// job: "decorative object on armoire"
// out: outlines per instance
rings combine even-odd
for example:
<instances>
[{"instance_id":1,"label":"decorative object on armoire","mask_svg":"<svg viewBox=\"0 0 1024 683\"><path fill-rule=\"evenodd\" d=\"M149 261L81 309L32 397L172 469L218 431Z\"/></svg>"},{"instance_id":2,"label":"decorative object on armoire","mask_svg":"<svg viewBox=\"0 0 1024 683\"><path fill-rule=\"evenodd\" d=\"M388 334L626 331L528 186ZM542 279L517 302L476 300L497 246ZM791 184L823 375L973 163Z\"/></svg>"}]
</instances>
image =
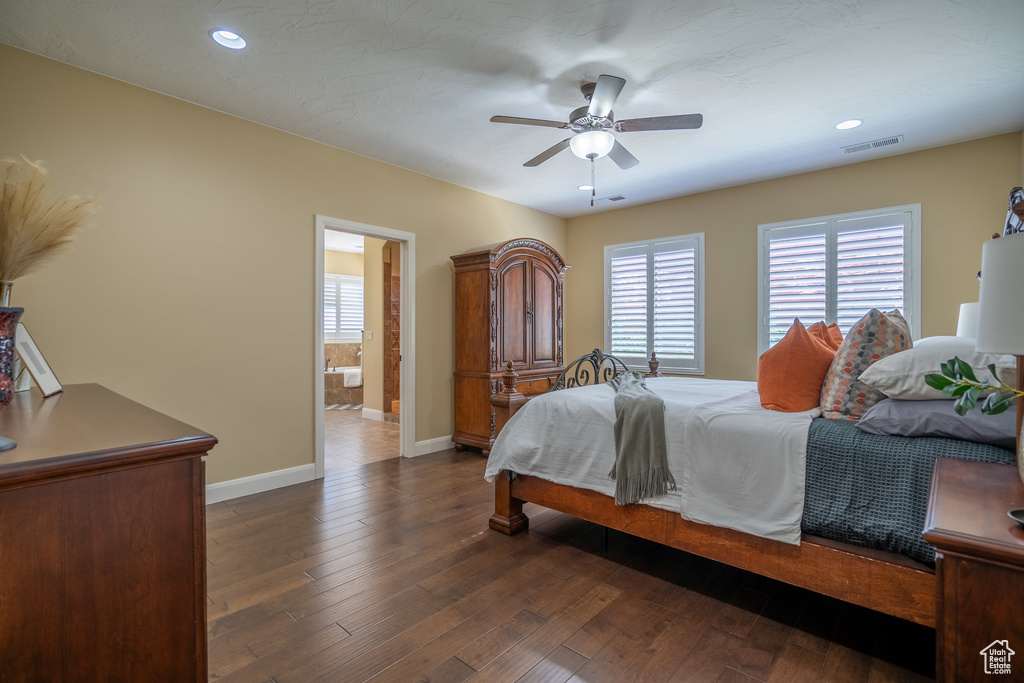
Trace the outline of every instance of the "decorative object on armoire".
<instances>
[{"instance_id":1,"label":"decorative object on armoire","mask_svg":"<svg viewBox=\"0 0 1024 683\"><path fill-rule=\"evenodd\" d=\"M9 307L11 290L14 280L30 271L73 239L77 231L99 206L97 200L87 197L73 196L51 201L47 188L47 172L40 162L33 162L22 156L22 160L6 159L0 161L0 259L0 315L6 314L3 326L3 350L0 355L0 405L6 405L10 400L5 391L14 392L13 355L17 319L24 309ZM10 324L11 311L18 311Z\"/></svg>"},{"instance_id":2,"label":"decorative object on armoire","mask_svg":"<svg viewBox=\"0 0 1024 683\"><path fill-rule=\"evenodd\" d=\"M502 378L507 362L511 361L518 376L517 390L528 396L546 392L562 371L562 279L567 266L563 258L549 245L535 239L521 238L451 257L455 270L455 312L454 431L452 439L459 451L473 446L488 454L496 434L495 417L490 401L492 394L502 391Z\"/></svg>"},{"instance_id":3,"label":"decorative object on armoire","mask_svg":"<svg viewBox=\"0 0 1024 683\"><path fill-rule=\"evenodd\" d=\"M1016 234L1020 232L1024 232L1024 211L1018 210L1020 208L1024 209L1024 188L1020 187L1014 187L1011 191L1008 200L1008 209L1003 234L1005 236Z\"/></svg>"},{"instance_id":4,"label":"decorative object on armoire","mask_svg":"<svg viewBox=\"0 0 1024 683\"><path fill-rule=\"evenodd\" d=\"M47 188L47 172L40 162L33 162L23 157L21 161L10 159L1 160L2 176L0 183L0 305L8 306L11 286L14 280L32 270L43 260L70 242L89 216L99 208L97 200L87 197L73 196L51 201Z\"/></svg>"},{"instance_id":5,"label":"decorative object on armoire","mask_svg":"<svg viewBox=\"0 0 1024 683\"><path fill-rule=\"evenodd\" d=\"M1 307L0 312L0 408L5 407L11 402L15 393L15 385L13 371L15 340L16 327L19 319L23 312L22 308ZM15 447L16 443L4 437L0 437L0 451L8 450Z\"/></svg>"},{"instance_id":6,"label":"decorative object on armoire","mask_svg":"<svg viewBox=\"0 0 1024 683\"><path fill-rule=\"evenodd\" d=\"M44 398L60 392L64 389L51 369L23 323L18 323L15 339L16 350L24 365L39 388Z\"/></svg>"}]
</instances>

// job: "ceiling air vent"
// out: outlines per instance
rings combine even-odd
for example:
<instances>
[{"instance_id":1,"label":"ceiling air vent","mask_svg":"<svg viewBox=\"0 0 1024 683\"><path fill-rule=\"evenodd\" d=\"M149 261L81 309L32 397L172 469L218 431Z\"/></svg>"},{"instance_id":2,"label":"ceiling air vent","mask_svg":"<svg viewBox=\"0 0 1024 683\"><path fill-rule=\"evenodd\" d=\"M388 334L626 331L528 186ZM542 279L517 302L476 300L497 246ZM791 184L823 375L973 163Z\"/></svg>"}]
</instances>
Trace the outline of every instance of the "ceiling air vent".
<instances>
[{"instance_id":1,"label":"ceiling air vent","mask_svg":"<svg viewBox=\"0 0 1024 683\"><path fill-rule=\"evenodd\" d=\"M903 143L903 135L899 135L871 141L842 147L845 154L850 154L880 148L887 147Z\"/></svg>"},{"instance_id":2,"label":"ceiling air vent","mask_svg":"<svg viewBox=\"0 0 1024 683\"><path fill-rule=\"evenodd\" d=\"M609 201L618 202L626 199L626 197L620 194L612 196L605 198Z\"/></svg>"}]
</instances>

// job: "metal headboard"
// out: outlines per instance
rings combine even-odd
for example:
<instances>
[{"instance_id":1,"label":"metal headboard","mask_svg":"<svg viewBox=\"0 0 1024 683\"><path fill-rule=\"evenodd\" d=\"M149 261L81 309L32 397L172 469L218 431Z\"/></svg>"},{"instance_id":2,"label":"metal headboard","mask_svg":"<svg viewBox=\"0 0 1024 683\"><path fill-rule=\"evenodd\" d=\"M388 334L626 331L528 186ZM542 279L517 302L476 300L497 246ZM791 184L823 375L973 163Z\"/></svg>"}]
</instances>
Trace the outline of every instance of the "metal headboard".
<instances>
[{"instance_id":1,"label":"metal headboard","mask_svg":"<svg viewBox=\"0 0 1024 683\"><path fill-rule=\"evenodd\" d=\"M615 356L606 354L600 349L594 349L591 353L581 356L569 364L557 379L551 391L606 382L624 372L628 372L628 368L622 360Z\"/></svg>"}]
</instances>

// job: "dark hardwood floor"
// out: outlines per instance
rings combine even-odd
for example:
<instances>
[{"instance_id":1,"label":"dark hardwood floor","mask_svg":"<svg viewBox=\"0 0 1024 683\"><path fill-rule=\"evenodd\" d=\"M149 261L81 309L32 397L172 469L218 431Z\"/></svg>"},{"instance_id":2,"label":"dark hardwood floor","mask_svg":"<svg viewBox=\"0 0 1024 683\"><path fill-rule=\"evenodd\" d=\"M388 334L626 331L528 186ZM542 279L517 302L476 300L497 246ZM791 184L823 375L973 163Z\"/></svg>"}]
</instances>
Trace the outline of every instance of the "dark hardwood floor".
<instances>
[{"instance_id":1,"label":"dark hardwood floor","mask_svg":"<svg viewBox=\"0 0 1024 683\"><path fill-rule=\"evenodd\" d=\"M918 681L933 677L934 631L612 531L607 553L600 550L601 528L530 504L531 530L510 539L487 529L493 487L482 480L484 460L478 455L449 451L419 458L386 460L331 474L323 481L299 485L208 506L210 680L243 681L633 681Z\"/></svg>"}]
</instances>

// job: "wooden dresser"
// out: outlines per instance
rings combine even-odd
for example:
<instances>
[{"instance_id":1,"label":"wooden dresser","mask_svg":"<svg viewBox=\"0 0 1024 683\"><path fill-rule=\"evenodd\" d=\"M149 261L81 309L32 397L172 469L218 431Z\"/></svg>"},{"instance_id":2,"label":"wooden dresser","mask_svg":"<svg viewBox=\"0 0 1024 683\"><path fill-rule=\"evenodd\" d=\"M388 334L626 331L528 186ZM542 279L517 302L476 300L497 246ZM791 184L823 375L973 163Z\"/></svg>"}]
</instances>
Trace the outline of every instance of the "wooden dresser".
<instances>
[{"instance_id":1,"label":"wooden dresser","mask_svg":"<svg viewBox=\"0 0 1024 683\"><path fill-rule=\"evenodd\" d=\"M937 681L1024 680L1024 608L1020 605L1024 594L1024 529L1006 515L1009 509L1024 509L1024 489L1015 466L938 458L935 465L930 502L923 537L936 547ZM1003 666L1007 649L1012 652L1008 657L1009 670L994 678L991 674Z\"/></svg>"},{"instance_id":2,"label":"wooden dresser","mask_svg":"<svg viewBox=\"0 0 1024 683\"><path fill-rule=\"evenodd\" d=\"M494 416L490 403L491 395L500 390L505 363L511 360L519 377L517 389L525 395L545 393L562 371L562 278L567 267L561 256L550 246L538 240L521 238L451 257L455 267L455 314L454 433L452 439L458 449L477 447L487 454L495 438Z\"/></svg>"},{"instance_id":3,"label":"wooden dresser","mask_svg":"<svg viewBox=\"0 0 1024 683\"><path fill-rule=\"evenodd\" d=\"M0 453L0 681L207 681L205 507L204 463L202 458L216 443L216 438L94 384L66 386L64 392L44 400L36 390L19 393L0 415L0 434L18 441L15 449Z\"/></svg>"}]
</instances>

